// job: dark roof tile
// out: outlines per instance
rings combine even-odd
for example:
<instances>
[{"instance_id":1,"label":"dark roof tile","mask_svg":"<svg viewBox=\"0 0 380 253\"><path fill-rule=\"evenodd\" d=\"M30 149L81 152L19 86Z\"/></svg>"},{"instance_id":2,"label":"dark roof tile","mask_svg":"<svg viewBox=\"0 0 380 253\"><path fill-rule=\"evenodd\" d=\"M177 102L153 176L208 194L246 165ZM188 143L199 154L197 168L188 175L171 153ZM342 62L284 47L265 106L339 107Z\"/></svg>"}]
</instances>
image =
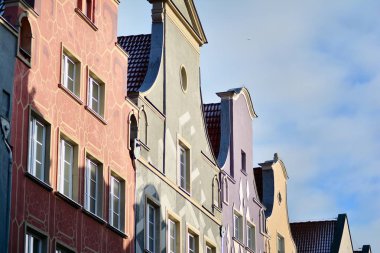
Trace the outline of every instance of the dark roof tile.
<instances>
[{"instance_id":1,"label":"dark roof tile","mask_svg":"<svg viewBox=\"0 0 380 253\"><path fill-rule=\"evenodd\" d=\"M149 58L151 45L151 37L150 33L145 35L141 35L123 36L118 37L118 44L129 54L128 65L128 75L127 88L128 92L137 92L140 88L145 78L147 71L149 62Z\"/></svg>"},{"instance_id":2,"label":"dark roof tile","mask_svg":"<svg viewBox=\"0 0 380 253\"><path fill-rule=\"evenodd\" d=\"M208 133L209 137L215 157L218 157L220 144L221 132L220 128L221 120L221 108L220 103L211 103L209 104L203 104L203 110Z\"/></svg>"},{"instance_id":3,"label":"dark roof tile","mask_svg":"<svg viewBox=\"0 0 380 253\"><path fill-rule=\"evenodd\" d=\"M297 247L298 253L330 253L332 246L334 238L334 232L337 222L335 219L330 221L316 221L306 222L292 223L290 224L293 238Z\"/></svg>"}]
</instances>

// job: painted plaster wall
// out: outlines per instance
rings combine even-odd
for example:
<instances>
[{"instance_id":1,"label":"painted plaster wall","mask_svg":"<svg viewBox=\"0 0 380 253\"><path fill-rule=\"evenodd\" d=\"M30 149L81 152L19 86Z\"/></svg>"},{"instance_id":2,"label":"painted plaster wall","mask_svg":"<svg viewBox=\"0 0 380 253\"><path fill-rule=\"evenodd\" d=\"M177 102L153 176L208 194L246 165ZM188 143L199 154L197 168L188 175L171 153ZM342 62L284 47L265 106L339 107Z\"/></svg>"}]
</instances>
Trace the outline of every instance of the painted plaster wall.
<instances>
[{"instance_id":1,"label":"painted plaster wall","mask_svg":"<svg viewBox=\"0 0 380 253\"><path fill-rule=\"evenodd\" d=\"M248 104L244 95L240 93L237 99L226 99L222 100L222 117L221 126L225 126L231 123L226 120L232 120L232 128L230 133L234 135L222 135L222 138L232 138L229 144L229 152L226 159L226 162L221 169L226 172L228 176L222 174L223 190L225 189L225 182L224 178L226 178L228 183L228 203L222 201L223 224L226 228L226 235L223 240L223 252L248 252L245 248L247 245L247 220L255 226L256 234L255 240L257 245L253 252L264 252L264 235L261 233L263 224L260 224L260 212L263 208L259 203L252 167L253 167L253 148L252 141L253 137L252 120L248 108ZM234 224L233 220L234 210L243 216L243 241L239 242L233 239L233 228ZM242 172L241 159L241 151L246 152L246 173ZM232 105L232 115L226 115ZM234 178L230 177L232 169L234 172ZM227 143L227 140L222 140L222 142Z\"/></svg>"},{"instance_id":2,"label":"painted plaster wall","mask_svg":"<svg viewBox=\"0 0 380 253\"><path fill-rule=\"evenodd\" d=\"M17 36L16 31L10 27L4 19L0 15L0 91L0 117L7 120L9 123L11 122L13 90L13 75L16 58ZM9 220L9 209L10 207L8 203L9 198L10 186L8 182L9 178L10 159L9 152L3 140L4 136L0 129L0 205L0 242L7 241L7 234L9 234L8 222ZM5 252L7 247L1 247L0 252ZM10 135L7 140L10 142Z\"/></svg>"},{"instance_id":3,"label":"painted plaster wall","mask_svg":"<svg viewBox=\"0 0 380 253\"><path fill-rule=\"evenodd\" d=\"M155 53L162 53L161 57L151 53L151 58L160 59L161 65L156 78L148 77L154 83L148 84L146 78L142 88L147 91L140 94L140 98L137 102L139 107L144 106L148 119L148 143L149 151L142 149L141 156L136 162L137 166L136 197L137 202L136 215L137 222L136 229L136 252L143 252L146 246L144 242L145 232L145 198L150 194L160 203L160 250L166 250L166 211L170 210L181 218L182 251L185 252L186 246L186 224L190 225L199 231L200 245L200 252L204 252L206 237L216 246L216 251L220 253L220 239L219 235L220 215L217 211L213 212L212 203L212 181L219 173L216 162L211 153L203 120L199 78L199 45L195 47L195 41L175 14L167 3L162 6L165 10L162 26L158 23L153 23L152 31L153 43L155 39L165 41L162 50L155 49ZM186 142L190 150L191 156L191 189L189 194L179 188L178 151L178 144L179 140ZM188 79L188 88L186 92L181 89L180 80L180 66L185 66ZM153 6L158 7L163 3L158 2ZM159 110L165 116L160 116ZM149 105L148 99L154 106Z\"/></svg>"},{"instance_id":4,"label":"painted plaster wall","mask_svg":"<svg viewBox=\"0 0 380 253\"><path fill-rule=\"evenodd\" d=\"M339 249L339 253L352 253L353 251L353 247L351 239L350 232L348 224L348 220L346 218L345 220L344 227L341 241Z\"/></svg>"},{"instance_id":5,"label":"painted plaster wall","mask_svg":"<svg viewBox=\"0 0 380 253\"><path fill-rule=\"evenodd\" d=\"M265 192L265 187L263 191L263 195L271 195L271 199L273 199L271 206L272 211L267 219L267 231L270 238L268 242L268 252L278 252L277 245L277 233L284 237L285 245L285 252L293 253L297 252L296 248L291 232L289 224L288 212L287 203L287 179L286 170L283 166L282 161L278 160L277 162L273 163L273 165L267 165L263 166L263 177L265 177L265 173L272 171L274 180L273 189L269 192ZM263 183L264 185L272 179L267 180L263 179ZM281 203L279 200L278 196L279 192L281 195Z\"/></svg>"},{"instance_id":6,"label":"painted plaster wall","mask_svg":"<svg viewBox=\"0 0 380 253\"><path fill-rule=\"evenodd\" d=\"M26 224L41 232L48 237L48 252L55 252L55 243L61 243L78 252L134 252L134 217L135 175L129 155L128 142L128 117L132 107L125 101L127 57L122 50L115 46L117 27L117 2L112 0L96 1L95 18L96 32L75 10L78 2L74 0L66 1L44 0L35 2L40 8L35 9L38 15L32 10L27 12L33 35L31 69L21 59L17 60L15 72L14 93L13 133L12 140L15 162L13 168L12 212L10 245L12 252L21 252L24 247L25 230ZM52 189L45 187L26 176L28 155L28 125L30 110L33 110L51 124L50 152L48 153L50 163L48 183ZM67 201L55 194L57 190L60 133L63 133L78 145L78 165L79 171L77 201L80 206L75 207ZM84 174L86 151L103 164L103 218L105 222L99 221L83 212L84 194ZM111 170L125 181L125 233L129 235L127 239L107 227L109 204L109 183ZM62 44L81 61L80 94L76 100L59 86L60 81ZM87 101L87 69L93 71L105 84L105 122L101 121L85 108ZM22 3L18 14L24 12ZM17 16L10 19L17 22Z\"/></svg>"}]
</instances>

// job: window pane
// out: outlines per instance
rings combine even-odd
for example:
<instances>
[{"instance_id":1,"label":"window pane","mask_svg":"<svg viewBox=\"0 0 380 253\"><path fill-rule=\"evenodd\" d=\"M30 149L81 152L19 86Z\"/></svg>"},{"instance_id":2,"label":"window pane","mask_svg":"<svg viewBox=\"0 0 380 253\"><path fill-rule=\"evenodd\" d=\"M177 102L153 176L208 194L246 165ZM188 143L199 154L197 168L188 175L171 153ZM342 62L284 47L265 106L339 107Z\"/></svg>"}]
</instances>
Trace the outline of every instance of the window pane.
<instances>
[{"instance_id":1,"label":"window pane","mask_svg":"<svg viewBox=\"0 0 380 253\"><path fill-rule=\"evenodd\" d=\"M117 228L119 228L119 215L115 213L113 213L113 226Z\"/></svg>"},{"instance_id":2,"label":"window pane","mask_svg":"<svg viewBox=\"0 0 380 253\"><path fill-rule=\"evenodd\" d=\"M118 198L114 197L113 200L113 205L114 209L113 211L118 214L119 214L119 208L120 202Z\"/></svg>"}]
</instances>

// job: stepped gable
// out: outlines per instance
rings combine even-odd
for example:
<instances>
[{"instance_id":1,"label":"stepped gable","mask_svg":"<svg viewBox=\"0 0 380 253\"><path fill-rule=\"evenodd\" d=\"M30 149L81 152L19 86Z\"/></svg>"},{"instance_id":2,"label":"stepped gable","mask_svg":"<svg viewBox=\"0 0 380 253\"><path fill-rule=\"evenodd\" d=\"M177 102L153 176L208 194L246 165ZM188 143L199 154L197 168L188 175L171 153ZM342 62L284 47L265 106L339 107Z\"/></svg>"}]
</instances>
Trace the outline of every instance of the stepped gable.
<instances>
[{"instance_id":1,"label":"stepped gable","mask_svg":"<svg viewBox=\"0 0 380 253\"><path fill-rule=\"evenodd\" d=\"M203 110L208 133L211 144L215 156L217 159L219 152L220 142L221 128L220 130L221 117L220 119L221 113L221 104L219 103L212 103L208 104L203 104Z\"/></svg>"},{"instance_id":2,"label":"stepped gable","mask_svg":"<svg viewBox=\"0 0 380 253\"><path fill-rule=\"evenodd\" d=\"M127 89L128 92L138 92L145 78L147 71L149 62L149 58L151 46L151 34L143 34L139 35L123 36L118 37L118 44L127 52L129 56L128 60Z\"/></svg>"},{"instance_id":3,"label":"stepped gable","mask_svg":"<svg viewBox=\"0 0 380 253\"><path fill-rule=\"evenodd\" d=\"M290 224L293 238L297 247L298 253L330 253L334 239L334 232L337 224L337 220L331 220L327 221L315 221L292 223Z\"/></svg>"}]
</instances>

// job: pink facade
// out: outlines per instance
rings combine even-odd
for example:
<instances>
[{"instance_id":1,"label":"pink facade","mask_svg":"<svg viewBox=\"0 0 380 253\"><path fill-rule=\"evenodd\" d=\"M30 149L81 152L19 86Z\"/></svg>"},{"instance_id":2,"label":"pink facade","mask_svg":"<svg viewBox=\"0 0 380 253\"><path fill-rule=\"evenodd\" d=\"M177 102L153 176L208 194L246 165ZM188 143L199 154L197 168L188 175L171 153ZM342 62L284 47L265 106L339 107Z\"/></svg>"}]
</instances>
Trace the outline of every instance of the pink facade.
<instances>
[{"instance_id":1,"label":"pink facade","mask_svg":"<svg viewBox=\"0 0 380 253\"><path fill-rule=\"evenodd\" d=\"M12 131L12 143L14 156L12 194L10 252L24 252L28 232L42 240L44 252L56 252L56 247L63 247L70 252L134 252L134 205L135 173L130 156L129 141L129 116L135 109L126 99L126 73L128 57L116 44L118 1L108 0L77 1L37 0L29 1L33 8L22 1L16 1L7 6L5 16L16 27L25 28L24 22L29 21L32 36L30 54L30 58L19 50L15 68ZM31 168L31 131L33 117L44 124L44 171L39 178ZM86 207L86 190L88 161L96 161L96 212ZM66 87L64 54L75 60L75 75L76 89L73 93ZM63 170L63 142L71 144L71 175L65 182L61 177ZM90 89L89 78L96 80L99 88L98 102L94 100L94 91ZM119 185L118 191L110 189L111 179ZM66 183L70 188L70 194L64 194ZM110 201L112 193L112 200L118 198L117 202ZM60 184L64 185L60 191Z\"/></svg>"}]
</instances>

